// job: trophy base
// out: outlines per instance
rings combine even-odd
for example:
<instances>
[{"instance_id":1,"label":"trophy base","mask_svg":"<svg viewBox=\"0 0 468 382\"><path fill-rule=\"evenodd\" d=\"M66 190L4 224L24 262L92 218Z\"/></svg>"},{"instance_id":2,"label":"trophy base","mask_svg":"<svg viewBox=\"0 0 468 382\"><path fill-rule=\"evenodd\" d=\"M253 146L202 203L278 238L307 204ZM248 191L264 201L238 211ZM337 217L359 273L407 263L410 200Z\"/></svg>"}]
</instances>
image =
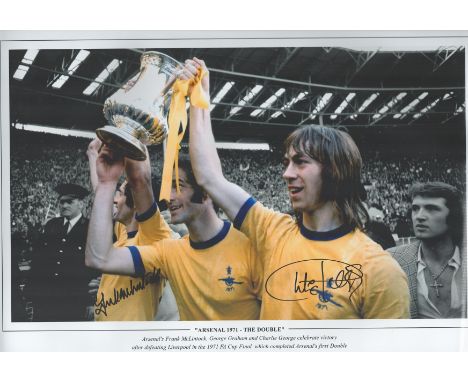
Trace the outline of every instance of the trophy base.
<instances>
[{"instance_id":1,"label":"trophy base","mask_svg":"<svg viewBox=\"0 0 468 382\"><path fill-rule=\"evenodd\" d=\"M100 140L109 146L115 148L121 152L124 156L134 160L142 161L146 160L146 154L145 145L139 141L139 140L128 133L117 127L108 125L102 128L98 128L96 131L96 134Z\"/></svg>"}]
</instances>

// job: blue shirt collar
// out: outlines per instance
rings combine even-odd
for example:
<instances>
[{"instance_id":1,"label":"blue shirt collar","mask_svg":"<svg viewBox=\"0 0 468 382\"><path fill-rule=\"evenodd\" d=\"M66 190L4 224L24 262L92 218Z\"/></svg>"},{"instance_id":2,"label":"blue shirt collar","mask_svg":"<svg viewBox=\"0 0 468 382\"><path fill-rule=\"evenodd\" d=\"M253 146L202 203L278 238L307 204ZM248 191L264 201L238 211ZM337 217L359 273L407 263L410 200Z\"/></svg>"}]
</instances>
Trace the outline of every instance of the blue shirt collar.
<instances>
[{"instance_id":1,"label":"blue shirt collar","mask_svg":"<svg viewBox=\"0 0 468 382\"><path fill-rule=\"evenodd\" d=\"M190 242L190 246L194 249L206 249L211 247L215 245L224 239L227 235L229 231L231 225L228 221L224 221L224 223L222 229L212 238L204 242L194 242L189 238Z\"/></svg>"},{"instance_id":2,"label":"blue shirt collar","mask_svg":"<svg viewBox=\"0 0 468 382\"><path fill-rule=\"evenodd\" d=\"M128 232L127 234L127 238L134 238L138 232L138 230L136 230L134 231Z\"/></svg>"},{"instance_id":3,"label":"blue shirt collar","mask_svg":"<svg viewBox=\"0 0 468 382\"><path fill-rule=\"evenodd\" d=\"M306 238L310 240L321 241L329 241L337 239L342 237L346 235L353 230L347 225L343 225L335 229L328 231L314 231L310 230L304 226L302 222L300 224L300 231L302 235Z\"/></svg>"}]
</instances>

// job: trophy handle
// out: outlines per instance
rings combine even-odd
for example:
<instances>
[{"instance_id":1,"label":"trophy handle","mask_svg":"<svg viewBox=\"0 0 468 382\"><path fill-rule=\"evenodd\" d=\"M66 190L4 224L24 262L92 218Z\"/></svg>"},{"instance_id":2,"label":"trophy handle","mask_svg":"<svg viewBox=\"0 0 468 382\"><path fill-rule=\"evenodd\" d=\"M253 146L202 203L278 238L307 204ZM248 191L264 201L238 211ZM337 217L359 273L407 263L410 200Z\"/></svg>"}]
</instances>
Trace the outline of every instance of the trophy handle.
<instances>
[{"instance_id":1,"label":"trophy handle","mask_svg":"<svg viewBox=\"0 0 468 382\"><path fill-rule=\"evenodd\" d=\"M167 93L172 87L177 79L177 74L175 74L171 76L168 81L165 85L163 89L161 90L160 95L161 96L163 96L167 94Z\"/></svg>"}]
</instances>

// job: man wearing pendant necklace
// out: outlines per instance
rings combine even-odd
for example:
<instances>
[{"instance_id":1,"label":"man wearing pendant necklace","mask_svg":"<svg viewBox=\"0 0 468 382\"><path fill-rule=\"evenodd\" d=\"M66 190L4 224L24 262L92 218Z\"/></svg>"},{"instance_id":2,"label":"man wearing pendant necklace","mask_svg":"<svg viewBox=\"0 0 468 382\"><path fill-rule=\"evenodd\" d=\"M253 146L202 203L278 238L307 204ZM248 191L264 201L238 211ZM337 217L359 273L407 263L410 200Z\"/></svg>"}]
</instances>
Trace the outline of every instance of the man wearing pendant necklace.
<instances>
[{"instance_id":1,"label":"man wearing pendant necklace","mask_svg":"<svg viewBox=\"0 0 468 382\"><path fill-rule=\"evenodd\" d=\"M410 199L412 204L411 209L412 222L415 235L418 240L411 244L392 248L388 250L399 263L408 276L411 298L411 304L410 309L412 318L455 318L466 317L466 266L461 245L463 234L463 208L460 192L453 186L440 182L416 183L409 190Z\"/></svg>"}]
</instances>

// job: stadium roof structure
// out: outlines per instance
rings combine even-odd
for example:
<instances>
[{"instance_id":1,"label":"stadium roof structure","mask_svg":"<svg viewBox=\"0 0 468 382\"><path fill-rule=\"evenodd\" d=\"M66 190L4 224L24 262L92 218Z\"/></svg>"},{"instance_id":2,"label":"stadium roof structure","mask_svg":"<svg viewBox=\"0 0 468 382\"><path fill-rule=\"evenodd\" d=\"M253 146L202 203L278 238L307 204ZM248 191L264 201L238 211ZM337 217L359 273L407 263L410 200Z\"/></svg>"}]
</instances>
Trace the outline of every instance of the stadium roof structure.
<instances>
[{"instance_id":1,"label":"stadium roof structure","mask_svg":"<svg viewBox=\"0 0 468 382\"><path fill-rule=\"evenodd\" d=\"M337 47L242 48L112 49L81 49L9 50L10 107L12 123L32 124L91 131L106 124L102 111L104 101L139 71L141 54L145 51L156 50L169 55L182 62L186 59L194 56L204 59L210 70L211 81L212 117L216 135L223 139L279 137L284 135L299 125L312 123L353 128L443 127L464 126L465 116L465 47L451 46L428 51L355 50Z\"/></svg>"}]
</instances>

